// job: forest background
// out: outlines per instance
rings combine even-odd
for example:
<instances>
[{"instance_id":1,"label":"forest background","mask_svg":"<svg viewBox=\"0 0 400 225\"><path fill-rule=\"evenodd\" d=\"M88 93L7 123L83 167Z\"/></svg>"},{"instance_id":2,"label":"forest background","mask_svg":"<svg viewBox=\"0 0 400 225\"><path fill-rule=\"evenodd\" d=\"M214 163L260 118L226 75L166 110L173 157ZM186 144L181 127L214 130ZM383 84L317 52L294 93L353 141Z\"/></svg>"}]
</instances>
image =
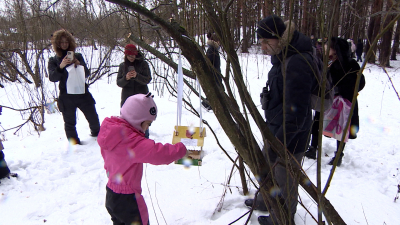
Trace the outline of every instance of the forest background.
<instances>
[{"instance_id":1,"label":"forest background","mask_svg":"<svg viewBox=\"0 0 400 225\"><path fill-rule=\"evenodd\" d=\"M268 15L275 14L279 15L285 20L294 21L299 31L309 36L313 35L317 38L336 36L355 40L362 39L364 43L364 56L367 62L380 65L384 69L390 66L390 60L395 60L399 49L400 26L396 26L400 18L398 2L393 0L319 1L315 0L259 1L247 0L213 1L209 0L191 1L131 1L121 0L97 1L83 0L79 1L61 0L48 1L32 0L6 0L2 2L0 13L0 84L1 88L18 83L26 84L21 92L28 93L24 106L11 109L20 111L26 122L14 128L16 134L20 132L22 127L27 126L40 134L44 129L45 113L44 106L57 98L57 92L48 92L42 84L48 76L44 55L51 50L50 39L54 31L63 28L72 32L76 38L79 46L91 46L92 51L100 50L100 57L92 58L90 52L84 56L89 65L91 73L87 83L92 84L105 77L115 76L114 68L118 66L111 63L112 52L130 42L137 44L152 64L153 82L159 95L167 91L176 97L176 59L180 48L185 59L184 81L188 91L186 95L199 95L195 87L195 78L197 77L214 110L215 115L240 156L236 167L242 168L243 159L253 174L258 174L260 170L271 166L260 160L262 156L259 145L255 144L254 133L260 132L265 143L269 142L281 157L287 157L282 144L277 142L266 127L261 116L246 89L246 83L237 57L237 53L247 53L252 46L257 44L255 32L257 22ZM216 32L221 41L222 49L226 54L227 66L223 73L226 93L221 93L213 82L209 65L204 56L206 42L204 34L208 32ZM326 219L335 224L341 224L340 217L324 196L329 185L323 187L319 179L316 185L302 185L321 208L320 221L323 212ZM267 196L268 191L274 185L272 181L262 185L261 193L272 208L281 209L283 221L286 211L279 206L279 200ZM190 101L185 101L187 109L196 115L200 114L191 106ZM257 128L250 128L250 120L254 121Z\"/></svg>"}]
</instances>

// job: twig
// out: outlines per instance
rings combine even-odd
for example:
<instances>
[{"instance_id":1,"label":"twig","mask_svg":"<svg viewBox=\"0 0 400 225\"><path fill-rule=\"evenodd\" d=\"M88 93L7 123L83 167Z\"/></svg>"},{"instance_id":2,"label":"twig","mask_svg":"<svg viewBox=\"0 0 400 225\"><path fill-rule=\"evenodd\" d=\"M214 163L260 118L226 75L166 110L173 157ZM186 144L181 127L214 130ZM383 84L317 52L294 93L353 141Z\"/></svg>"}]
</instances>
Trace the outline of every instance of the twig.
<instances>
[{"instance_id":1,"label":"twig","mask_svg":"<svg viewBox=\"0 0 400 225\"><path fill-rule=\"evenodd\" d=\"M159 204L158 201L156 189L157 183L155 183L155 196L157 203L159 209L164 220L165 224L167 224L167 223L164 216Z\"/></svg>"},{"instance_id":2,"label":"twig","mask_svg":"<svg viewBox=\"0 0 400 225\"><path fill-rule=\"evenodd\" d=\"M231 189L229 188L229 184L235 167L236 163L239 158L239 155L235 160L235 161L234 165L233 165L229 176L223 192L223 193L219 202L217 205L217 208L215 209L213 214L214 214L218 211L219 213L221 210L223 205L224 199L226 195L227 188ZM232 191L231 192L232 194Z\"/></svg>"},{"instance_id":3,"label":"twig","mask_svg":"<svg viewBox=\"0 0 400 225\"><path fill-rule=\"evenodd\" d=\"M361 203L362 207L364 216L367 223L367 225L368 225L368 221L366 217L364 209L362 204Z\"/></svg>"},{"instance_id":4,"label":"twig","mask_svg":"<svg viewBox=\"0 0 400 225\"><path fill-rule=\"evenodd\" d=\"M157 223L158 225L159 223L158 218L157 218L153 202L152 197L150 193L149 184L148 186L147 177L147 165L146 163L145 173L145 177L146 183L150 198L152 206L155 216Z\"/></svg>"},{"instance_id":5,"label":"twig","mask_svg":"<svg viewBox=\"0 0 400 225\"><path fill-rule=\"evenodd\" d=\"M238 218L234 221L228 224L229 225L231 225L235 223L245 216L249 213L252 212L253 209L250 210ZM252 214L250 214L249 219L251 215ZM246 223L244 224L247 224L247 220Z\"/></svg>"},{"instance_id":6,"label":"twig","mask_svg":"<svg viewBox=\"0 0 400 225\"><path fill-rule=\"evenodd\" d=\"M393 88L393 89L395 92L399 100L400 100L400 96L395 87L390 76L389 75L386 69L387 68L382 67L382 68L388 77L389 80Z\"/></svg>"},{"instance_id":7,"label":"twig","mask_svg":"<svg viewBox=\"0 0 400 225\"><path fill-rule=\"evenodd\" d=\"M297 202L299 202L299 203L307 212L313 219L318 225L318 221L317 218L315 218L303 203L301 200ZM300 195L299 196L301 199Z\"/></svg>"}]
</instances>

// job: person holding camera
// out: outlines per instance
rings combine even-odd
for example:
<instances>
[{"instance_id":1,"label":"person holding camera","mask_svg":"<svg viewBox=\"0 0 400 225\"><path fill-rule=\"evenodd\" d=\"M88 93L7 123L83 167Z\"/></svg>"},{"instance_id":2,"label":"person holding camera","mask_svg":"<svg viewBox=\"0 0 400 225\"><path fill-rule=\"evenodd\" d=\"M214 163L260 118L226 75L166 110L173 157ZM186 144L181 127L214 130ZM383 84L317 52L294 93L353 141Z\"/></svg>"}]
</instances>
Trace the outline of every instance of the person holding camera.
<instances>
[{"instance_id":1,"label":"person holding camera","mask_svg":"<svg viewBox=\"0 0 400 225\"><path fill-rule=\"evenodd\" d=\"M137 49L135 45L131 44L126 44L124 51L124 61L119 66L119 68L116 82L118 86L122 88L121 95L121 101L120 105L122 107L128 97L138 94L146 94L149 92L148 85L152 79L150 69L148 63L144 59L143 55ZM145 132L146 139L150 136L148 128Z\"/></svg>"},{"instance_id":2,"label":"person holding camera","mask_svg":"<svg viewBox=\"0 0 400 225\"><path fill-rule=\"evenodd\" d=\"M74 77L69 77L71 71L72 71L70 66L80 69L79 66L82 66L84 71L84 77L87 78L90 74L82 55L75 52L77 45L71 33L63 29L54 32L51 39L54 52L55 51L56 55L50 58L48 63L49 79L53 82L59 82L59 96L57 101L58 107L63 116L65 128L65 132L68 139L72 144L81 144L81 143L76 130L76 111L78 107L85 116L89 124L92 137L97 137L100 128L100 124L97 112L95 106L95 101L88 89L88 86L83 78L81 86L84 87L78 92L74 91L74 86L76 84L70 81L77 79ZM75 72L73 76L79 76Z\"/></svg>"},{"instance_id":3,"label":"person holding camera","mask_svg":"<svg viewBox=\"0 0 400 225\"><path fill-rule=\"evenodd\" d=\"M121 108L127 98L133 95L140 94L147 94L149 91L147 84L149 84L152 79L150 69L148 63L144 59L143 55L138 51L135 45L131 44L127 44L125 47L124 54L125 55L124 60L119 66L117 78L117 85L122 88L121 97Z\"/></svg>"}]
</instances>

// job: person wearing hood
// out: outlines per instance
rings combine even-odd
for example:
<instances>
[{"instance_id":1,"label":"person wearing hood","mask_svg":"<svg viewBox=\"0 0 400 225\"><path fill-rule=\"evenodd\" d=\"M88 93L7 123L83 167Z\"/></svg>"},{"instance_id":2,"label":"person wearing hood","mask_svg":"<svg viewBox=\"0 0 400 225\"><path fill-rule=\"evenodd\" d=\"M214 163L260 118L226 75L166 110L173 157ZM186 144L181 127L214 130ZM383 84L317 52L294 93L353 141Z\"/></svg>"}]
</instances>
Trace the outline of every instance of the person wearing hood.
<instances>
[{"instance_id":1,"label":"person wearing hood","mask_svg":"<svg viewBox=\"0 0 400 225\"><path fill-rule=\"evenodd\" d=\"M100 124L97 112L95 106L95 101L88 89L88 85L82 81L82 85L85 85L82 93L77 94L73 91L74 89L72 82L70 82L76 78L69 79L69 71L71 71L72 66L76 68L79 67L83 67L84 75L86 79L90 74L90 72L86 65L84 58L80 53L76 53L76 43L71 33L63 29L53 32L51 42L52 40L52 46L56 54L56 55L50 58L48 63L49 79L53 82L59 82L59 96L57 101L58 107L63 116L66 135L71 144L81 144L81 143L76 130L76 111L78 107L81 110L90 125L91 136L96 137L98 134L100 128ZM72 60L66 54L72 50Z\"/></svg>"},{"instance_id":2,"label":"person wearing hood","mask_svg":"<svg viewBox=\"0 0 400 225\"><path fill-rule=\"evenodd\" d=\"M219 88L224 89L222 82L221 70L220 57L219 48L220 50L220 45L219 40L216 34L214 33L209 32L207 35L208 40L207 42L208 48L206 52L206 56L209 60L210 61L213 68L211 68L213 73L214 78L216 83ZM203 100L202 103L203 107L207 110L212 110L212 109L207 100Z\"/></svg>"},{"instance_id":3,"label":"person wearing hood","mask_svg":"<svg viewBox=\"0 0 400 225\"><path fill-rule=\"evenodd\" d=\"M266 123L269 129L281 143L286 143L286 148L291 155L291 166L299 165L303 157L308 144L308 137L312 122L312 115L311 100L312 88L317 81L312 71L313 59L311 54L313 51L311 39L305 35L296 30L293 23L288 21L284 22L280 17L273 15L265 18L258 23L257 33L262 50L271 56L272 67L268 74L268 79L266 87L264 87L261 95L262 107L265 112ZM298 181L287 173L285 166L285 160L278 157L272 149L264 147L264 155L268 154L271 165L276 165L273 169L274 176L280 189L280 196L285 200L284 207L288 209L291 223L294 224L294 216L296 212L298 200ZM262 210L266 210L265 204L259 194L256 200L249 199L244 202L247 206ZM262 216L258 217L259 223L268 225L277 224L277 219L276 214L272 211L269 216ZM292 57L285 67L284 61L287 57ZM262 179L267 177L261 174ZM299 166L295 169L301 169Z\"/></svg>"},{"instance_id":4,"label":"person wearing hood","mask_svg":"<svg viewBox=\"0 0 400 225\"><path fill-rule=\"evenodd\" d=\"M336 37L332 37L331 42L329 48L329 54L330 66L328 71L332 78L332 82L335 88L335 95L338 95L349 101L353 103L353 95L354 91L360 92L364 88L365 84L365 78L362 74L358 89L356 91L356 86L357 74L360 70L360 66L356 60L352 59L349 53L349 47L348 43L344 39ZM350 126L349 139L356 139L359 129L358 103L357 98L354 103L355 105L353 115L351 119ZM339 156L337 166L341 166L343 155L343 151ZM331 159L331 161L327 164L332 165L336 156ZM340 141L337 141L337 151L339 148ZM343 149L345 145L344 143Z\"/></svg>"},{"instance_id":5,"label":"person wearing hood","mask_svg":"<svg viewBox=\"0 0 400 225\"><path fill-rule=\"evenodd\" d=\"M146 138L144 133L156 118L158 112L157 107L150 93L146 95L142 94L138 94L128 97L121 108L119 117L108 117L103 120L97 140L100 147L108 180L106 187L106 199L105 206L111 217L113 224L149 224L149 216L146 204L142 195L141 181L143 174L143 164L148 163L156 165L168 164L185 156L187 152L185 145L180 142L174 145L168 144L156 143L152 140Z\"/></svg>"}]
</instances>

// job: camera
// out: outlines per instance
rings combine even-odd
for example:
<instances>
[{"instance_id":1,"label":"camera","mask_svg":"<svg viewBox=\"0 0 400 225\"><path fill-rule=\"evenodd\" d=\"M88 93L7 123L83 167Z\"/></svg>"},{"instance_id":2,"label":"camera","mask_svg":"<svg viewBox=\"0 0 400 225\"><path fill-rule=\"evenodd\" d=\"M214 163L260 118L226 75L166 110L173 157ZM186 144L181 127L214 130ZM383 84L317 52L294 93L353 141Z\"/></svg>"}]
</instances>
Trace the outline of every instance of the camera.
<instances>
[{"instance_id":1,"label":"camera","mask_svg":"<svg viewBox=\"0 0 400 225\"><path fill-rule=\"evenodd\" d=\"M67 54L67 58L71 60L73 60L74 56L74 52L72 51L68 51Z\"/></svg>"}]
</instances>

